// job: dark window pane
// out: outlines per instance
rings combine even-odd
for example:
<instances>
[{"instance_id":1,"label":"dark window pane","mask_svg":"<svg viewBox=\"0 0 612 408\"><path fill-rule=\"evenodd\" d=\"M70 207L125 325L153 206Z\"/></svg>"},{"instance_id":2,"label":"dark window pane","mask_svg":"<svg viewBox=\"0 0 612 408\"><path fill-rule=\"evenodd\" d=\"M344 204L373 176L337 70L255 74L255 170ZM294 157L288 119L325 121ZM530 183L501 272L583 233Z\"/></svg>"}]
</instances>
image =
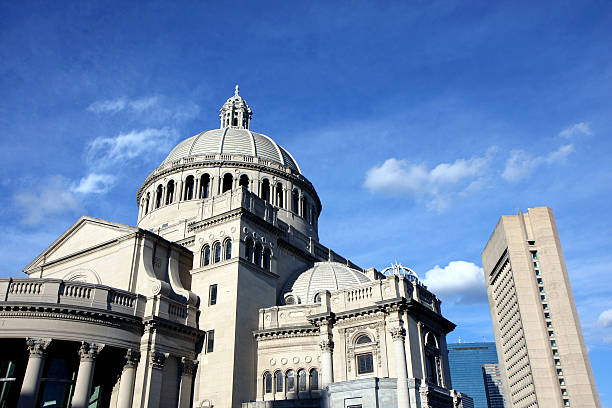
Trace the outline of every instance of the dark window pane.
<instances>
[{"instance_id":1,"label":"dark window pane","mask_svg":"<svg viewBox=\"0 0 612 408\"><path fill-rule=\"evenodd\" d=\"M369 354L365 354L359 355L357 356L358 366L358 374L362 374L369 373L373 372L373 358L371 353L367 353Z\"/></svg>"},{"instance_id":2,"label":"dark window pane","mask_svg":"<svg viewBox=\"0 0 612 408\"><path fill-rule=\"evenodd\" d=\"M207 347L206 349L207 353L213 352L214 346L214 330L211 330L207 332Z\"/></svg>"},{"instance_id":3,"label":"dark window pane","mask_svg":"<svg viewBox=\"0 0 612 408\"><path fill-rule=\"evenodd\" d=\"M213 284L215 285L210 285L209 290L209 305L215 305L217 301L217 284Z\"/></svg>"}]
</instances>

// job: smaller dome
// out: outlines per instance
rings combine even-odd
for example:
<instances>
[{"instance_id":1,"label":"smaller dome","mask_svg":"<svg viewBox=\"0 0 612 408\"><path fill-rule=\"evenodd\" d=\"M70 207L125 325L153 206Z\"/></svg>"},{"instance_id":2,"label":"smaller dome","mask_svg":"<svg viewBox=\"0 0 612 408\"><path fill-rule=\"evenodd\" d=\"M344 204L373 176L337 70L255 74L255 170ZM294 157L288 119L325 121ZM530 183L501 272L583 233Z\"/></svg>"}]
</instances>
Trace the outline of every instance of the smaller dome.
<instances>
[{"instance_id":1,"label":"smaller dome","mask_svg":"<svg viewBox=\"0 0 612 408\"><path fill-rule=\"evenodd\" d=\"M283 297L286 303L291 304L291 300L287 301L288 296L293 296L293 303L312 304L317 303L315 297L320 293L327 290L331 292L341 289L348 288L362 283L371 282L370 278L358 270L349 267L343 264L336 262L318 262L311 268L296 275L293 279L289 281L284 292Z\"/></svg>"}]
</instances>

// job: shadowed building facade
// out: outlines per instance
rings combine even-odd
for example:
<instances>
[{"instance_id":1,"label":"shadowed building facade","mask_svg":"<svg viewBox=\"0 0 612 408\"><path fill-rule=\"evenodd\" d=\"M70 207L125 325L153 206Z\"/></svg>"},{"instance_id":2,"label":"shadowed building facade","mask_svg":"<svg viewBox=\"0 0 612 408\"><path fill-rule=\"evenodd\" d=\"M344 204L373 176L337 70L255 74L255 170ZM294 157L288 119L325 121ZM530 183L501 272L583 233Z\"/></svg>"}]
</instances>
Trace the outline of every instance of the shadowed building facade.
<instances>
[{"instance_id":1,"label":"shadowed building facade","mask_svg":"<svg viewBox=\"0 0 612 408\"><path fill-rule=\"evenodd\" d=\"M506 389L507 404L512 407L597 407L601 406L577 313L556 225L552 210L546 207L539 207L514 215L501 217L482 254L483 267L499 360Z\"/></svg>"},{"instance_id":2,"label":"shadowed building facade","mask_svg":"<svg viewBox=\"0 0 612 408\"><path fill-rule=\"evenodd\" d=\"M460 407L468 398L452 390L445 337L455 326L442 316L440 302L412 273L398 267L388 274L362 269L318 241L318 220L322 207L318 194L290 153L266 135L251 130L252 111L237 90L220 109L220 128L202 132L179 143L147 178L137 192L138 220L136 227L85 217L79 220L24 269L29 278L0 278L0 310L1 406L38 407L183 407L300 406L363 407Z\"/></svg>"}]
</instances>

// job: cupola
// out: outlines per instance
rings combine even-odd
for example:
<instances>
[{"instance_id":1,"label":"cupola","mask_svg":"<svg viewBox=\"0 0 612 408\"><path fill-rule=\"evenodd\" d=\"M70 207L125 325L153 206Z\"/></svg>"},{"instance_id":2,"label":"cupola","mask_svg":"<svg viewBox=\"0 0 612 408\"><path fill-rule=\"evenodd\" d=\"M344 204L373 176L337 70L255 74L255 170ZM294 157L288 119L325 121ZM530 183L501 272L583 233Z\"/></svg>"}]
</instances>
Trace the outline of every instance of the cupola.
<instances>
[{"instance_id":1,"label":"cupola","mask_svg":"<svg viewBox=\"0 0 612 408\"><path fill-rule=\"evenodd\" d=\"M220 110L220 128L230 127L235 128L246 129L250 129L250 122L252 115L252 111L243 98L239 94L239 86L235 85L235 94L227 100Z\"/></svg>"}]
</instances>

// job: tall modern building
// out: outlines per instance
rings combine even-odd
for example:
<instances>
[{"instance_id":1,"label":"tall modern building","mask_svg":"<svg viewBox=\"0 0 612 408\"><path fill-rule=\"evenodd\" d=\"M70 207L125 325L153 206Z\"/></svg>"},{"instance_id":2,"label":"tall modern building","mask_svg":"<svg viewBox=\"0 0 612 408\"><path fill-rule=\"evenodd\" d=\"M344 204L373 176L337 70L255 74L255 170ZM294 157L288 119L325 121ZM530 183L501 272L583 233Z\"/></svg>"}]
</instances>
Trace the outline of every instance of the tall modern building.
<instances>
[{"instance_id":1,"label":"tall modern building","mask_svg":"<svg viewBox=\"0 0 612 408\"><path fill-rule=\"evenodd\" d=\"M493 382L487 382L488 378L483 368L487 365L487 374L490 365L496 365L498 358L495 343L491 342L480 342L476 343L448 343L450 369L454 387L461 392L467 394L473 398L475 408L503 408L503 398L500 405L498 399L495 399L497 405L488 403L487 392L487 388L492 395L496 393L501 396L503 391L502 387L496 390L494 389L498 386Z\"/></svg>"},{"instance_id":2,"label":"tall modern building","mask_svg":"<svg viewBox=\"0 0 612 408\"><path fill-rule=\"evenodd\" d=\"M501 369L510 407L601 407L579 320L552 210L546 207L538 207L515 215L501 217L482 254L482 258L489 303Z\"/></svg>"},{"instance_id":3,"label":"tall modern building","mask_svg":"<svg viewBox=\"0 0 612 408\"><path fill-rule=\"evenodd\" d=\"M484 364L482 367L482 372L484 380L485 389L488 408L503 408L505 407L503 391L503 378L499 364L495 363L496 364Z\"/></svg>"}]
</instances>

